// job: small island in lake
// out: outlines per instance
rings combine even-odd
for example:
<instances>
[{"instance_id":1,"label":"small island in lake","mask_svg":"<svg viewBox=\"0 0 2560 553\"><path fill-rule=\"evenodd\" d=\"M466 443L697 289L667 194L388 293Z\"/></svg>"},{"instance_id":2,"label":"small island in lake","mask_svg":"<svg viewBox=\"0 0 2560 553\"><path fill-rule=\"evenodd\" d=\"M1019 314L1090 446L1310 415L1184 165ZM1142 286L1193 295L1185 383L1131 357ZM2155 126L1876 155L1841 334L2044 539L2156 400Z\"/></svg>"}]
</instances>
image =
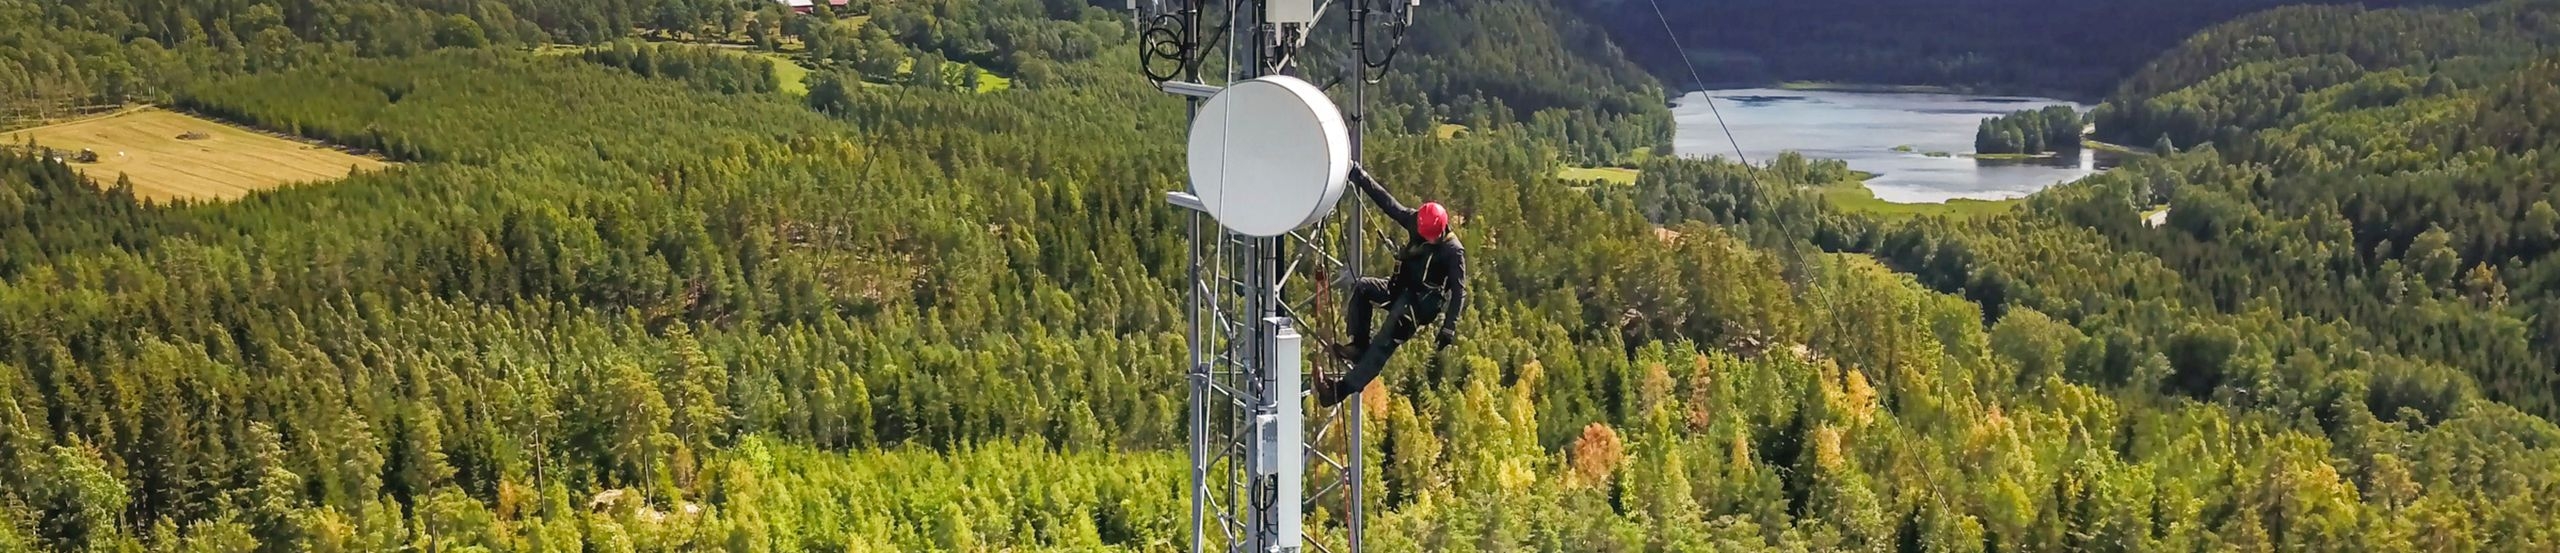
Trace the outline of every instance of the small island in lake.
<instances>
[{"instance_id":1,"label":"small island in lake","mask_svg":"<svg viewBox=\"0 0 2560 553\"><path fill-rule=\"evenodd\" d=\"M2065 151L2078 152L2087 125L2082 114L2070 105L2055 105L2033 110L2025 110L1983 119L1977 129L1974 157L1980 159L2027 159L2052 156Z\"/></svg>"}]
</instances>

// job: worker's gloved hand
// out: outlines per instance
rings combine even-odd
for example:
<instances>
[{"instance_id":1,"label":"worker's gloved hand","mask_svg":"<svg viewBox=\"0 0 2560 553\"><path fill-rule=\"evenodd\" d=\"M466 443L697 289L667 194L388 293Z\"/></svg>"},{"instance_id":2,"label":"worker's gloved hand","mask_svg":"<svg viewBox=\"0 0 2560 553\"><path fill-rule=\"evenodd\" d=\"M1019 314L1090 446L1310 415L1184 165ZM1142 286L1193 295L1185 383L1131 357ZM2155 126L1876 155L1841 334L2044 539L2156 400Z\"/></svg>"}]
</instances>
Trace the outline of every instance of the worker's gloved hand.
<instances>
[{"instance_id":1,"label":"worker's gloved hand","mask_svg":"<svg viewBox=\"0 0 2560 553\"><path fill-rule=\"evenodd\" d=\"M1348 178L1355 183L1363 183L1372 182L1371 176L1366 170L1364 165L1354 162L1348 174Z\"/></svg>"},{"instance_id":2,"label":"worker's gloved hand","mask_svg":"<svg viewBox=\"0 0 2560 553\"><path fill-rule=\"evenodd\" d=\"M1452 343L1456 339L1457 333L1454 328L1448 328L1444 327L1438 331L1435 349L1444 349Z\"/></svg>"}]
</instances>

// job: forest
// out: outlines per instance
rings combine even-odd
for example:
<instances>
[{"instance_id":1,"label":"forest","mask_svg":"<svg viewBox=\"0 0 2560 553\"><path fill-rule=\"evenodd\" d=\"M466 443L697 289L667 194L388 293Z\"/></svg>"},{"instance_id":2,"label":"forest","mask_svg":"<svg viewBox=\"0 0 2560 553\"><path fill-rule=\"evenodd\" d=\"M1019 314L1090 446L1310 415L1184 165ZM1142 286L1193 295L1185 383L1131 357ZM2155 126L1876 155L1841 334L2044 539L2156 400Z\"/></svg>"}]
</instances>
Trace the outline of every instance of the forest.
<instances>
[{"instance_id":1,"label":"forest","mask_svg":"<svg viewBox=\"0 0 2560 553\"><path fill-rule=\"evenodd\" d=\"M2100 132L2188 141L2208 148L2192 171L2162 176L2132 190L2173 207L2169 224L2184 232L2155 235L2115 232L2101 234L2124 247L2149 251L2210 285L2210 299L2228 306L2278 297L2284 310L2355 324L2403 351L2471 369L2491 396L2547 417L2560 412L2560 391L2552 380L2560 307L2545 291L2553 225L2550 154L2560 63L2546 53L2560 27L2550 2L2504 2L2466 11L2286 10L2231 24L2261 39L2192 41L2131 80L2099 114ZM2320 31L2335 28L2352 30L2406 28L2408 48L2331 47L2354 39ZM2203 104L2228 115L2194 116ZM2196 178L2206 170L2231 174L2228 178Z\"/></svg>"},{"instance_id":2,"label":"forest","mask_svg":"<svg viewBox=\"0 0 2560 553\"><path fill-rule=\"evenodd\" d=\"M1184 217L1160 204L1181 170L1182 104L1144 86L1120 15L1071 2L886 1L813 16L779 16L759 2L394 2L137 0L0 3L0 82L41 82L0 100L14 119L53 119L102 102L159 101L229 121L388 152L401 167L215 203L153 204L52 160L0 155L0 551L640 551L1173 550L1188 541L1180 366ZM1475 303L1456 346L1399 358L1370 402L1371 547L1383 551L1966 551L2089 550L2532 551L2560 542L2560 438L2542 259L2560 240L2549 191L2560 65L2538 51L2560 35L2551 2L2512 0L2466 10L2289 9L2238 20L2199 35L2132 75L2096 116L2103 136L2216 122L2169 151L1982 219L1885 221L1832 209L1810 190L1851 176L1844 163L1786 154L1758 166L1642 154L1669 139L1661 91L1593 25L1547 21L1571 6L1510 0L1441 11L1382 93L1368 162L1403 194L1439 199L1466 216ZM930 54L1026 79L1004 92L868 84L862 60L812 61L805 32L862 17L930 23L878 26L904 57ZM773 60L624 41L710 32L736 18L789 17L773 47L819 72L805 97L770 82ZM988 56L970 37L1091 35L1091 52ZM1559 163L1640 162L1634 186L1592 186L1551 177ZM1546 68L1540 78L1495 83L1486 67ZM2428 47L2420 52L2359 43L2378 36ZM2165 204L2170 223L2145 227L2138 213ZM602 45L574 55L542 55L542 45Z\"/></svg>"}]
</instances>

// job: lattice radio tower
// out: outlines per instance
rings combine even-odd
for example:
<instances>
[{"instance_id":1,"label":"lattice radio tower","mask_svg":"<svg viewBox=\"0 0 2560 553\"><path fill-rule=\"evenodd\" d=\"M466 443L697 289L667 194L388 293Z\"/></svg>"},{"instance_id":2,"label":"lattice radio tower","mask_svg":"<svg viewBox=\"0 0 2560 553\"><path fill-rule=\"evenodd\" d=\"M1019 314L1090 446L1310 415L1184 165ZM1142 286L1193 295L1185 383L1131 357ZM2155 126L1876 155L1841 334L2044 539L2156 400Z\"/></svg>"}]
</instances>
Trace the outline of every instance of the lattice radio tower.
<instances>
[{"instance_id":1,"label":"lattice radio tower","mask_svg":"<svg viewBox=\"0 0 2560 553\"><path fill-rule=\"evenodd\" d=\"M1308 395L1307 360L1342 366L1329 355L1308 353L1339 340L1339 316L1330 288L1331 275L1361 275L1364 209L1355 193L1350 204L1334 210L1334 195L1301 224L1266 233L1237 232L1232 219L1218 219L1227 199L1204 200L1197 174L1192 187L1167 193L1168 202L1189 212L1188 360L1191 552L1361 552L1365 509L1361 397L1354 395L1334 408L1318 408ZM1367 88L1390 67L1420 0L1128 0L1142 33L1143 71L1166 92L1186 96L1195 119L1220 93L1268 76L1308 77L1299 71L1301 53L1328 58L1307 60L1340 68L1294 89L1321 99L1346 84L1348 99L1339 110L1352 161L1359 159ZM1341 40L1341 48L1307 46L1318 35ZM1195 135L1192 155L1197 173L1200 141ZM1342 36L1324 32L1337 24Z\"/></svg>"}]
</instances>

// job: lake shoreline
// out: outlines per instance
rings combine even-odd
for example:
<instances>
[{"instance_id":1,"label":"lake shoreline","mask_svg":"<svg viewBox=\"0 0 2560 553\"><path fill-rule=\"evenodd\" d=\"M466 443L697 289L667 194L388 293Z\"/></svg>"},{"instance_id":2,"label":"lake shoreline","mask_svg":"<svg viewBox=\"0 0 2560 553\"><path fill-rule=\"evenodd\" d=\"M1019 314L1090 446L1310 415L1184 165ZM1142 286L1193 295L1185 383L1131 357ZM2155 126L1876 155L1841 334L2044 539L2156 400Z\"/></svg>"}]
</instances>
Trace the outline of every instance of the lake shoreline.
<instances>
[{"instance_id":1,"label":"lake shoreline","mask_svg":"<svg viewBox=\"0 0 2560 553\"><path fill-rule=\"evenodd\" d=\"M1678 126L1673 151L1686 154L1732 153L1722 127L1728 126L1749 159L1768 159L1792 150L1810 158L1842 160L1855 170L1878 174L1865 181L1877 199L1868 201L1926 205L1964 199L1994 202L2022 197L2060 183L2074 181L2115 164L2122 157L2113 152L2084 152L2024 159L1978 158L1970 155L1982 118L2058 104L2086 110L2086 105L2050 98L1945 94L1951 90L1859 84L1860 91L1824 90L1724 89L1689 93L1673 105ZM1712 98L1720 111L1712 110L1702 98Z\"/></svg>"},{"instance_id":2,"label":"lake shoreline","mask_svg":"<svg viewBox=\"0 0 2560 553\"><path fill-rule=\"evenodd\" d=\"M1985 154L1979 153L1963 154L1963 157L1986 160L2045 160L2060 159L2062 152L2047 152L2035 154L2011 153L1999 153ZM2069 153L2076 154L2081 153L2076 149Z\"/></svg>"},{"instance_id":3,"label":"lake shoreline","mask_svg":"<svg viewBox=\"0 0 2560 553\"><path fill-rule=\"evenodd\" d=\"M1669 89L1673 100L1688 94L1705 91L1761 88L1790 91L1908 94L1934 94L2003 97L2027 97L2063 100L2078 104L2093 105L2104 101L2104 97L2074 91L1938 85L1863 83L1798 80L1782 81L1710 83L1710 88L1702 90L1685 86Z\"/></svg>"},{"instance_id":4,"label":"lake shoreline","mask_svg":"<svg viewBox=\"0 0 2560 553\"><path fill-rule=\"evenodd\" d=\"M2150 149L2111 143L2088 138L2084 138L2082 142L2084 148L2112 152L2120 154L2142 156L2158 156L2158 153Z\"/></svg>"}]
</instances>

